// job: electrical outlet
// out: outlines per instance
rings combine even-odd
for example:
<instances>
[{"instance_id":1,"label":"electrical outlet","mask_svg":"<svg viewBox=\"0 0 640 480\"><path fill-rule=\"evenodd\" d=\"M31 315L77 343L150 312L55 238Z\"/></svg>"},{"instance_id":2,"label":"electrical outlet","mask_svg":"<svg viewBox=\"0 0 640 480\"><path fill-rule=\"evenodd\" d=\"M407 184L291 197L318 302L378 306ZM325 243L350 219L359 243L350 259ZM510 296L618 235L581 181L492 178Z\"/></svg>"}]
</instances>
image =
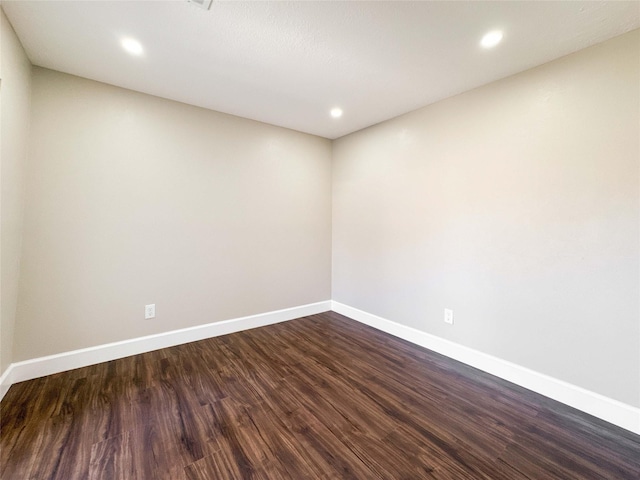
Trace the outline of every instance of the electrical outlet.
<instances>
[{"instance_id":1,"label":"electrical outlet","mask_svg":"<svg viewBox=\"0 0 640 480\"><path fill-rule=\"evenodd\" d=\"M444 308L444 322L448 324L453 325L454 321L453 316L453 310Z\"/></svg>"},{"instance_id":2,"label":"electrical outlet","mask_svg":"<svg viewBox=\"0 0 640 480\"><path fill-rule=\"evenodd\" d=\"M145 305L145 319L150 319L155 318L155 304L151 304L149 305Z\"/></svg>"}]
</instances>

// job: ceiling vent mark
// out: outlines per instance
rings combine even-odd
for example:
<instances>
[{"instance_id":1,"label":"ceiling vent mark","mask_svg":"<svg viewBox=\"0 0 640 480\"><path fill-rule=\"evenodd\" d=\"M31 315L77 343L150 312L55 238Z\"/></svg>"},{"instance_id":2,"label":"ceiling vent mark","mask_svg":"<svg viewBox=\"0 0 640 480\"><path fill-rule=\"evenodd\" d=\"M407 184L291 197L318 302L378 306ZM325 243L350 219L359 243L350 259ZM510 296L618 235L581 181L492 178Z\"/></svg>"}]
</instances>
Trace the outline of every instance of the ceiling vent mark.
<instances>
[{"instance_id":1,"label":"ceiling vent mark","mask_svg":"<svg viewBox=\"0 0 640 480\"><path fill-rule=\"evenodd\" d=\"M193 4L205 10L209 10L211 6L213 0L187 0L188 2Z\"/></svg>"}]
</instances>

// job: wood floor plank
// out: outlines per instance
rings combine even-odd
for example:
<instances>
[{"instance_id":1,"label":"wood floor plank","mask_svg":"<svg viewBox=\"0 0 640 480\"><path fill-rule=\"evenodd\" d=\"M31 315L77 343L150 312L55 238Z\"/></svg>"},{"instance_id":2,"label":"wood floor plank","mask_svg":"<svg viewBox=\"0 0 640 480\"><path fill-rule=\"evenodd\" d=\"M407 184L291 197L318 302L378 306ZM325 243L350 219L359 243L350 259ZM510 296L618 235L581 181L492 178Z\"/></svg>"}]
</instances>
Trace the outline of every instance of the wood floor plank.
<instances>
[{"instance_id":1,"label":"wood floor plank","mask_svg":"<svg viewBox=\"0 0 640 480\"><path fill-rule=\"evenodd\" d=\"M114 480L119 479L187 480L220 479L328 480L333 479L427 479L450 480L640 479L640 437L500 379L333 313L327 313L120 359L13 385L0 404L0 479Z\"/></svg>"},{"instance_id":2,"label":"wood floor plank","mask_svg":"<svg viewBox=\"0 0 640 480\"><path fill-rule=\"evenodd\" d=\"M92 447L89 469L89 480L122 480L135 478L138 468L134 461L130 435L129 431L94 444Z\"/></svg>"}]
</instances>

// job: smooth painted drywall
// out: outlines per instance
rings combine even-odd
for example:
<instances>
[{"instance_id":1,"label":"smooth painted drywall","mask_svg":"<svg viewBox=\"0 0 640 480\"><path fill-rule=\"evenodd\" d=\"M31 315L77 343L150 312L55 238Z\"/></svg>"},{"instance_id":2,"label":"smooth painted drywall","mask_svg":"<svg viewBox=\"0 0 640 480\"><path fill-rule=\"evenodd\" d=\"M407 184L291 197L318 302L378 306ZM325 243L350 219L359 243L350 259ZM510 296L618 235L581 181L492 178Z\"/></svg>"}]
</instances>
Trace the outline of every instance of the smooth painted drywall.
<instances>
[{"instance_id":1,"label":"smooth painted drywall","mask_svg":"<svg viewBox=\"0 0 640 480\"><path fill-rule=\"evenodd\" d=\"M32 99L33 107L22 274L16 330L14 362L140 336L313 303L330 299L331 237L330 140L187 105L40 68L34 67ZM156 303L156 319L144 320L144 304Z\"/></svg>"},{"instance_id":2,"label":"smooth painted drywall","mask_svg":"<svg viewBox=\"0 0 640 480\"><path fill-rule=\"evenodd\" d=\"M634 406L640 406L640 283L639 278L640 34L638 30L523 73L446 100L342 138L333 143L333 300L462 344ZM454 326L443 323L443 309L454 309ZM500 55L499 48L483 55Z\"/></svg>"},{"instance_id":3,"label":"smooth painted drywall","mask_svg":"<svg viewBox=\"0 0 640 480\"><path fill-rule=\"evenodd\" d=\"M31 65L16 34L0 8L0 249L0 374L1 376L13 361L13 342L20 268L24 203L24 182L27 159L31 87Z\"/></svg>"}]
</instances>

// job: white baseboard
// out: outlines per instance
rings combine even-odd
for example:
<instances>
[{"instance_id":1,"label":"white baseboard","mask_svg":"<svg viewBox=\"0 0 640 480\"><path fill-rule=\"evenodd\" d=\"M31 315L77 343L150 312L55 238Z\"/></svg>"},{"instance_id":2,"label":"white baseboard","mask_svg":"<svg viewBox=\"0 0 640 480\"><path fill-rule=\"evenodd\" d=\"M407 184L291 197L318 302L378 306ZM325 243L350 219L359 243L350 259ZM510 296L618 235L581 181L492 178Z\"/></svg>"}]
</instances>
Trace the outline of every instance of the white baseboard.
<instances>
[{"instance_id":1,"label":"white baseboard","mask_svg":"<svg viewBox=\"0 0 640 480\"><path fill-rule=\"evenodd\" d=\"M13 364L11 364L3 373L0 377L0 400L2 400L10 387L14 383L12 380Z\"/></svg>"},{"instance_id":2,"label":"white baseboard","mask_svg":"<svg viewBox=\"0 0 640 480\"><path fill-rule=\"evenodd\" d=\"M9 366L0 378L0 401L12 384L56 373L168 347L268 325L329 311L331 307L331 301L326 301L244 317L146 336L52 355L14 363Z\"/></svg>"},{"instance_id":3,"label":"white baseboard","mask_svg":"<svg viewBox=\"0 0 640 480\"><path fill-rule=\"evenodd\" d=\"M343 315L380 330L451 358L570 406L640 435L640 408L634 407L585 389L481 352L410 327L377 316L332 300L332 310Z\"/></svg>"},{"instance_id":4,"label":"white baseboard","mask_svg":"<svg viewBox=\"0 0 640 480\"><path fill-rule=\"evenodd\" d=\"M640 409L582 388L484 353L421 331L334 301L325 301L312 304L187 328L38 358L11 364L0 377L0 401L12 384L64 371L186 343L277 323L332 310L360 322L451 358L578 409L640 435Z\"/></svg>"}]
</instances>

